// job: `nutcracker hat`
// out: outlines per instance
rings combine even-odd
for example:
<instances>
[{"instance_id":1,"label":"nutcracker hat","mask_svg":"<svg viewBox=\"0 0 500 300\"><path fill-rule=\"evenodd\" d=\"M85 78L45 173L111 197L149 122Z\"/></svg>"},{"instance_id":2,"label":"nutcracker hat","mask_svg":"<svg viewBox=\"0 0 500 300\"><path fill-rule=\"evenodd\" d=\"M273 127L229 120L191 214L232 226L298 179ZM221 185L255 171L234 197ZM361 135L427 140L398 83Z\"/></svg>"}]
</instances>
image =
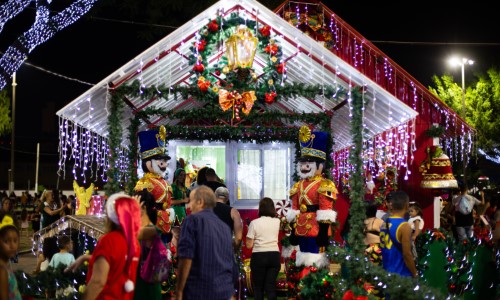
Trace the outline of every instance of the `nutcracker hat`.
<instances>
[{"instance_id":1,"label":"nutcracker hat","mask_svg":"<svg viewBox=\"0 0 500 300\"><path fill-rule=\"evenodd\" d=\"M139 140L140 144L140 156L142 160L150 158L164 158L168 160L171 158L167 153L166 142L166 130L163 125L157 130L152 130L142 131L138 133Z\"/></svg>"},{"instance_id":2,"label":"nutcracker hat","mask_svg":"<svg viewBox=\"0 0 500 300\"><path fill-rule=\"evenodd\" d=\"M315 161L319 160L323 161L326 160L326 152L327 148L328 132L321 132L317 131L313 132L306 126L302 126L299 131L299 139L301 147L301 156L299 161Z\"/></svg>"},{"instance_id":3,"label":"nutcracker hat","mask_svg":"<svg viewBox=\"0 0 500 300\"><path fill-rule=\"evenodd\" d=\"M128 250L125 267L124 271L129 279L125 282L124 289L128 292L134 291L134 284L131 278L134 278L136 270L132 266L132 261L140 249L137 241L141 223L141 210L138 201L128 195L121 193L116 193L109 197L106 202L106 213L109 220L118 226L124 235L128 245Z\"/></svg>"}]
</instances>

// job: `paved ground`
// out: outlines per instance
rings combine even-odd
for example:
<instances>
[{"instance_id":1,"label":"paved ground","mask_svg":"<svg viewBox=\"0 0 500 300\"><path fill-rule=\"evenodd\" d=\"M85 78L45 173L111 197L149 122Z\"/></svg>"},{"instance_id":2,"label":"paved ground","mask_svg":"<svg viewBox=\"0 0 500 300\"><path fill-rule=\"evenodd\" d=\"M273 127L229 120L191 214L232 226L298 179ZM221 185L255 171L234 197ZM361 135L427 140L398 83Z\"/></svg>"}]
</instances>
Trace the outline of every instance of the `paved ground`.
<instances>
[{"instance_id":1,"label":"paved ground","mask_svg":"<svg viewBox=\"0 0 500 300\"><path fill-rule=\"evenodd\" d=\"M12 266L14 270L22 270L28 273L30 273L35 269L36 265L36 257L32 251L32 237L33 231L29 231L28 234L24 230L21 234L20 244L19 251L18 263L13 263Z\"/></svg>"}]
</instances>

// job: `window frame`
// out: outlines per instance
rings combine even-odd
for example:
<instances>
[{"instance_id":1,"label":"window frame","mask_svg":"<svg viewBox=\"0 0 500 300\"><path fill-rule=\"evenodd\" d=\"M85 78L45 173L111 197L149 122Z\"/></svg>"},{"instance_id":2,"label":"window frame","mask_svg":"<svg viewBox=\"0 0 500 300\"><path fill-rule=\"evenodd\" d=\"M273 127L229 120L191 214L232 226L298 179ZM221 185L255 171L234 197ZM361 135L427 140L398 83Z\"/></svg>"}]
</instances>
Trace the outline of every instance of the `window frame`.
<instances>
[{"instance_id":1,"label":"window frame","mask_svg":"<svg viewBox=\"0 0 500 300\"><path fill-rule=\"evenodd\" d=\"M274 150L287 149L288 162L286 165L286 171L289 179L287 182L287 191L291 188L292 184L293 170L292 172L293 155L295 148L295 144L284 142L274 142L259 144L255 142L246 143L235 141L220 142L212 141L196 141L170 140L168 143L168 152L171 157L168 167L167 181L171 184L175 170L177 158L177 146L225 146L225 153L226 161L225 168L226 178L225 183L230 192L231 205L236 208L241 209L253 209L258 208L259 199L237 199L237 179L238 157L238 150L261 150L260 161L260 166L264 172L264 150ZM262 186L260 198L264 197L264 180L262 180ZM272 199L276 201L284 199Z\"/></svg>"}]
</instances>

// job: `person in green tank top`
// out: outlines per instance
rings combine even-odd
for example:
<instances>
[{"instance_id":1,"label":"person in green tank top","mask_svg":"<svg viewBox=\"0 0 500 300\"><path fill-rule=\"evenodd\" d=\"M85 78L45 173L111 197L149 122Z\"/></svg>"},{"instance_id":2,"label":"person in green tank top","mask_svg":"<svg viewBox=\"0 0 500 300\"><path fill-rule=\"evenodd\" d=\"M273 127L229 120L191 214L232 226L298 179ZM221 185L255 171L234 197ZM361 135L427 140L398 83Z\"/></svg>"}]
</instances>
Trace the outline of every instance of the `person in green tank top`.
<instances>
[{"instance_id":1,"label":"person in green tank top","mask_svg":"<svg viewBox=\"0 0 500 300\"><path fill-rule=\"evenodd\" d=\"M183 221L186 216L186 211L185 204L189 202L189 189L185 186L186 174L185 170L182 168L178 168L174 173L173 181L171 186L172 188L172 204L171 206L174 210L175 214L175 218L172 230L173 238L172 236L171 246L177 247L177 243L180 232L180 227Z\"/></svg>"}]
</instances>

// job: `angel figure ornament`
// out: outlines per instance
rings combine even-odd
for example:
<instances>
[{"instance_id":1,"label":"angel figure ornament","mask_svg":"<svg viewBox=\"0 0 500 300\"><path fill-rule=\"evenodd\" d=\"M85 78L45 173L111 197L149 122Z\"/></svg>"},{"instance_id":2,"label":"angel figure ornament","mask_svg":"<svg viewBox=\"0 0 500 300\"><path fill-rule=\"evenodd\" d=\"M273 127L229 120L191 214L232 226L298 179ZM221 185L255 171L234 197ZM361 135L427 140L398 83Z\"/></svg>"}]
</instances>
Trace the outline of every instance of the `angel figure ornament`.
<instances>
[{"instance_id":1,"label":"angel figure ornament","mask_svg":"<svg viewBox=\"0 0 500 300\"><path fill-rule=\"evenodd\" d=\"M165 179L168 163L170 157L167 153L166 144L166 130L164 126L160 126L159 130L151 130L139 132L138 134L140 145L140 153L141 165L144 175L136 184L134 191L139 192L146 190L154 195L157 206L158 214L158 218L156 226L161 229L163 233L170 233L172 223L175 217L173 210L171 207L172 189Z\"/></svg>"},{"instance_id":2,"label":"angel figure ornament","mask_svg":"<svg viewBox=\"0 0 500 300\"><path fill-rule=\"evenodd\" d=\"M94 189L94 184L92 183L86 190L84 187L80 187L76 181L74 179L73 183L73 187L76 197L76 206L75 215L86 215L87 213L87 209L89 209L91 205L91 203L90 203Z\"/></svg>"},{"instance_id":3,"label":"angel figure ornament","mask_svg":"<svg viewBox=\"0 0 500 300\"><path fill-rule=\"evenodd\" d=\"M299 245L299 250L296 256L296 265L310 267L314 265L320 268L329 267L329 261L324 252L329 243L329 237L331 234L330 226L336 219L337 213L333 209L337 196L338 192L335 185L331 180L322 177L324 165L326 158L326 144L328 136L327 132L311 132L308 127L304 126L299 130L299 137L301 144L301 156L297 165L297 172L301 180L294 184L290 191L290 198L292 202L292 207L287 214L287 221L291 224L292 230L290 240L292 245Z\"/></svg>"}]
</instances>

